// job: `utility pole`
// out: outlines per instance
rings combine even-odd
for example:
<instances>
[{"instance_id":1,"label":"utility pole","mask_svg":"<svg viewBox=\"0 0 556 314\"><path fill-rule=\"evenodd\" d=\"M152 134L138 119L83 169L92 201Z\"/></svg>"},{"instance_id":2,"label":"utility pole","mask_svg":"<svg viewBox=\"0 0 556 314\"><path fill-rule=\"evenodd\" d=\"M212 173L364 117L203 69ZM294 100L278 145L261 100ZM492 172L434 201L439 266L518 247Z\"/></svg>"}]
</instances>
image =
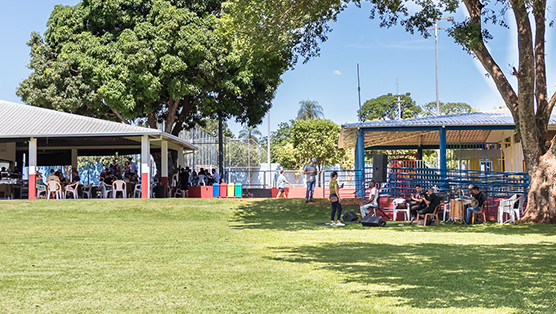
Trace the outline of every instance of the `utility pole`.
<instances>
[{"instance_id":1,"label":"utility pole","mask_svg":"<svg viewBox=\"0 0 556 314\"><path fill-rule=\"evenodd\" d=\"M438 21L441 20L453 21L454 17L446 17L444 18L435 19L434 22L434 29L433 27L435 39L435 68L436 90L436 99L437 115L440 115L440 111L439 90L439 78L438 67L439 69L438 62L438 30L445 30L445 28L438 28ZM429 29L427 30L431 30L433 29Z\"/></svg>"},{"instance_id":2,"label":"utility pole","mask_svg":"<svg viewBox=\"0 0 556 314\"><path fill-rule=\"evenodd\" d=\"M362 108L361 101L361 91L360 84L359 67L359 63L357 63L357 75L358 89L358 93L359 111L359 116L358 120L361 121L361 112Z\"/></svg>"},{"instance_id":3,"label":"utility pole","mask_svg":"<svg viewBox=\"0 0 556 314\"><path fill-rule=\"evenodd\" d=\"M410 96L410 94L409 92L405 94L398 94L394 95L391 93L386 94L391 97L393 96L398 98L397 99L395 102L397 103L398 107L398 120L401 120L402 118L402 114L401 103L403 102L401 99L401 97L406 96Z\"/></svg>"}]
</instances>

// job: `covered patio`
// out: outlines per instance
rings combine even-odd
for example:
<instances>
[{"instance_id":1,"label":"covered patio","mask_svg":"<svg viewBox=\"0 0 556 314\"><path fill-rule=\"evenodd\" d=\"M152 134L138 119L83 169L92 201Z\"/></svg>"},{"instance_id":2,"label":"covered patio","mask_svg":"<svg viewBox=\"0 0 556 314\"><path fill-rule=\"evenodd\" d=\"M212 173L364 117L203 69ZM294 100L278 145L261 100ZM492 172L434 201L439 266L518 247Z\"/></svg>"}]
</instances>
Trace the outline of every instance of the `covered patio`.
<instances>
[{"instance_id":1,"label":"covered patio","mask_svg":"<svg viewBox=\"0 0 556 314\"><path fill-rule=\"evenodd\" d=\"M0 159L12 163L12 167L26 168L28 175L28 199L36 199L36 176L37 166L69 165L76 170L78 156L107 156L117 154L140 154L140 176L141 182L151 182L151 152L157 151L161 153L160 183L167 191L168 183L168 153L172 150L177 151L178 161L178 167L184 167L184 153L194 151L196 147L177 137L159 130L104 120L37 107L4 101L0 102ZM141 198L150 198L151 192L151 184L141 184Z\"/></svg>"},{"instance_id":2,"label":"covered patio","mask_svg":"<svg viewBox=\"0 0 556 314\"><path fill-rule=\"evenodd\" d=\"M373 177L374 170L370 161L365 162L365 152L403 151L407 154L407 158L389 157L387 169L383 169L387 174L387 179L381 182L382 194L390 198L403 197L413 192L416 184L426 187L436 186L450 196L454 194L461 195L469 184L477 185L488 194L491 211L495 207L499 199L509 197L515 194L527 194L528 178L525 168L520 140L516 133L513 119L508 110L498 110L490 112L479 112L402 120L387 120L346 124L342 126L339 144L340 148L355 148L356 184L360 198L364 195L364 187ZM434 164L427 164L423 159L423 150L438 150L438 161ZM552 115L546 137L549 141L556 133L556 115Z\"/></svg>"}]
</instances>

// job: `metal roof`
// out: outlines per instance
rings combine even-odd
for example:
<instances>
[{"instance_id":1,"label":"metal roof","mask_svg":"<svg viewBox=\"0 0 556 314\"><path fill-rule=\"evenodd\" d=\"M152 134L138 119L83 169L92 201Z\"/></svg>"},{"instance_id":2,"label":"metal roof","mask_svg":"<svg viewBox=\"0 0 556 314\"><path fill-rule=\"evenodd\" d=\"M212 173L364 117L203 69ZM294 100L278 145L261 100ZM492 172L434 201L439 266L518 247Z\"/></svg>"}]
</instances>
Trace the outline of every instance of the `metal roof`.
<instances>
[{"instance_id":1,"label":"metal roof","mask_svg":"<svg viewBox=\"0 0 556 314\"><path fill-rule=\"evenodd\" d=\"M447 128L446 135L448 144L477 143L485 142L492 130L501 129L511 129L515 128L514 120L509 110L496 110L488 112L478 112L399 120L384 120L346 124L342 126L339 142L339 146L343 148L354 148L358 129L365 129L365 147L381 146L438 145L439 141L438 129L443 127ZM554 113L549 122L549 129L556 129L556 115Z\"/></svg>"},{"instance_id":2,"label":"metal roof","mask_svg":"<svg viewBox=\"0 0 556 314\"><path fill-rule=\"evenodd\" d=\"M196 150L197 148L188 142L173 135L164 132L160 130L130 125L48 109L0 100L0 138L5 139L28 139L32 137L39 138L89 138L102 137L106 138L121 137L125 137L137 141L140 136L147 135L152 138L158 138L168 140L172 147L179 147L189 150Z\"/></svg>"}]
</instances>

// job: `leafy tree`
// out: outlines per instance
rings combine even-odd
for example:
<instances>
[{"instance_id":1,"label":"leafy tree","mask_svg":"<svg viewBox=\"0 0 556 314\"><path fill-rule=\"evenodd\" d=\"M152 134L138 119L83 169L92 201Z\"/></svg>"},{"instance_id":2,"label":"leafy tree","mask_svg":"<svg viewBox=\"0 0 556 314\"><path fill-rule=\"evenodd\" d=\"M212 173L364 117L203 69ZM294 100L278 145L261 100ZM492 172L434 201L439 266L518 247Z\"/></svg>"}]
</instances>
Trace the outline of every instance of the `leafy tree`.
<instances>
[{"instance_id":1,"label":"leafy tree","mask_svg":"<svg viewBox=\"0 0 556 314\"><path fill-rule=\"evenodd\" d=\"M556 151L556 137L550 139L548 145L546 137L549 119L556 101L556 93L548 96L546 68L546 24L552 25L553 21L547 21L547 0L511 0L489 1L472 0L406 1L372 0L371 18L379 18L381 27L390 27L399 23L409 32L429 36L429 29L433 26L434 22L445 14L455 14L462 5L465 9L463 20L454 21L449 33L464 49L479 60L496 85L498 90L514 119L522 144L525 162L530 181L526 214L523 219L534 222L556 223L556 207L554 203L556 196ZM291 39L290 46L302 47L300 54L308 57L318 53L318 43L326 39L327 22L335 19L337 15L345 6L348 1L320 1L316 3L310 0L263 0L255 2L244 0L235 0L233 14L258 10L256 14L249 14L245 19L247 25L258 25L252 31L260 31L262 36L275 33L275 39L281 37ZM488 30L495 26L508 28L505 19L506 15L514 19L516 24L516 34L519 58L517 65L506 72L500 67L487 46L487 42L494 37ZM517 82L514 86L510 83L509 76L514 76ZM304 14L305 7L309 9L309 14ZM273 6L276 1L279 5ZM253 35L249 38L257 38Z\"/></svg>"},{"instance_id":2,"label":"leafy tree","mask_svg":"<svg viewBox=\"0 0 556 314\"><path fill-rule=\"evenodd\" d=\"M125 121L146 117L150 127L156 128L160 122L164 122L166 132L176 135L184 128L192 126L206 117L235 117L240 121L253 125L258 124L268 109L276 87L280 81L279 75L264 76L266 72L254 68L250 62L251 56L234 47L234 43L226 35L219 17L220 1L196 2L173 0L114 0L110 1L90 0L74 6L56 6L50 17L44 39L34 32L30 43L32 57L30 67L34 71L20 86L18 92L23 100L34 105ZM269 67L276 60L269 55Z\"/></svg>"},{"instance_id":3,"label":"leafy tree","mask_svg":"<svg viewBox=\"0 0 556 314\"><path fill-rule=\"evenodd\" d=\"M358 112L358 115L361 121L385 120L388 119L393 120L398 118L398 97L394 95L383 95L365 102L362 107ZM415 118L421 112L421 108L415 104L411 97L407 95L404 95L399 98L402 111L402 119Z\"/></svg>"},{"instance_id":4,"label":"leafy tree","mask_svg":"<svg viewBox=\"0 0 556 314\"><path fill-rule=\"evenodd\" d=\"M29 66L33 72L21 84L17 93L24 101L33 105L129 123L138 119L145 119L148 126L154 128L164 124L164 131L177 136L182 129L191 127L206 118L234 118L240 122L252 125L258 124L269 108L281 74L290 64L282 56L261 52L255 55L241 46L238 38L228 35L228 20L222 17L221 1L147 0L86 0L74 6L56 6L50 17L44 38L34 32L29 43L31 50L31 61Z\"/></svg>"},{"instance_id":5,"label":"leafy tree","mask_svg":"<svg viewBox=\"0 0 556 314\"><path fill-rule=\"evenodd\" d=\"M297 152L293 146L293 140L292 133L294 121L293 119L288 122L284 122L280 123L277 130L271 133L271 143L270 147L271 155L271 161L279 164L286 169L296 169L300 168L300 159Z\"/></svg>"},{"instance_id":6,"label":"leafy tree","mask_svg":"<svg viewBox=\"0 0 556 314\"><path fill-rule=\"evenodd\" d=\"M477 109L468 104L464 103L446 103L440 102L440 115L449 115L454 114L469 113L478 111ZM422 111L421 115L427 117L436 116L437 110L436 102L430 102L422 106Z\"/></svg>"},{"instance_id":7,"label":"leafy tree","mask_svg":"<svg viewBox=\"0 0 556 314\"><path fill-rule=\"evenodd\" d=\"M308 162L313 157L317 159L317 164L319 171L319 185L320 183L320 174L322 170L322 166L333 165L339 163L342 159L345 153L343 149L338 148L338 143L340 131L340 127L330 120L320 119L314 119L310 120L298 120L294 123L292 132L293 138L293 148L298 151L299 156L304 162Z\"/></svg>"},{"instance_id":8,"label":"leafy tree","mask_svg":"<svg viewBox=\"0 0 556 314\"><path fill-rule=\"evenodd\" d=\"M304 101L300 101L300 108L297 115L297 119L300 120L308 120L313 119L324 118L323 110L321 106L319 105L317 101L309 100L302 100Z\"/></svg>"}]
</instances>

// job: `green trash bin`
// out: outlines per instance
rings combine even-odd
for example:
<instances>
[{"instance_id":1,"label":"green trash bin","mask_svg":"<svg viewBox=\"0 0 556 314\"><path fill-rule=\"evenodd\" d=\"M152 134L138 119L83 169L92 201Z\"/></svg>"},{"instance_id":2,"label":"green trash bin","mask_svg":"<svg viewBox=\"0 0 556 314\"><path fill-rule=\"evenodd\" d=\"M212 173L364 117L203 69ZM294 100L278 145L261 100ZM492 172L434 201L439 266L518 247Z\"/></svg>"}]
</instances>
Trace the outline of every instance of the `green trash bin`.
<instances>
[{"instance_id":1,"label":"green trash bin","mask_svg":"<svg viewBox=\"0 0 556 314\"><path fill-rule=\"evenodd\" d=\"M242 197L242 184L240 183L236 183L235 186L235 197Z\"/></svg>"},{"instance_id":2,"label":"green trash bin","mask_svg":"<svg viewBox=\"0 0 556 314\"><path fill-rule=\"evenodd\" d=\"M231 183L228 183L227 188L227 196L228 198L232 198L234 197L235 189L235 184L233 182L229 182Z\"/></svg>"}]
</instances>

